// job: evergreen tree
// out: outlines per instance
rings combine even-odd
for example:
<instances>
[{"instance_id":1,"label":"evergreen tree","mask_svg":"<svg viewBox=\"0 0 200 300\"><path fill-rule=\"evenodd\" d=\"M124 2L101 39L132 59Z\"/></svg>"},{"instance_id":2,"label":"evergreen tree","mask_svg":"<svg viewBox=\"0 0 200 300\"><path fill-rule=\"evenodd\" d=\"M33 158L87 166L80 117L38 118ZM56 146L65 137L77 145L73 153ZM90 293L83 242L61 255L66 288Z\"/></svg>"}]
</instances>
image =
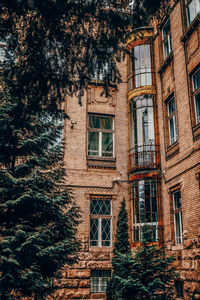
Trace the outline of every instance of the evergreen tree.
<instances>
[{"instance_id":1,"label":"evergreen tree","mask_svg":"<svg viewBox=\"0 0 200 300\"><path fill-rule=\"evenodd\" d=\"M14 297L31 296L35 299L42 299L47 294L53 293L52 279L59 275L57 271L67 264L70 265L77 260L76 253L79 249L79 243L76 238L79 212L68 191L64 188L64 165L62 161L63 156L61 143L62 125L62 117L61 113L56 118L47 114L31 114L28 106L24 105L21 101L17 101L9 95L9 89L7 89L7 96L5 91L1 92L0 115L0 181L1 185L0 192L0 254L0 296L1 300L14 299Z\"/></svg>"},{"instance_id":2,"label":"evergreen tree","mask_svg":"<svg viewBox=\"0 0 200 300\"><path fill-rule=\"evenodd\" d=\"M172 265L173 257L166 257L165 250L161 247L154 244L151 237L152 233L151 229L147 227L143 229L143 240L138 248L137 247L132 255L119 255L117 260L115 262L113 277L115 281L115 292L108 296L113 300L121 298L125 300L138 300L143 299L154 300L173 299L174 295L173 283L176 276L175 270Z\"/></svg>"},{"instance_id":3,"label":"evergreen tree","mask_svg":"<svg viewBox=\"0 0 200 300\"><path fill-rule=\"evenodd\" d=\"M107 291L107 299L109 300L114 299L118 299L119 298L118 287L120 283L119 278L126 278L130 272L130 268L129 263L127 264L128 263L131 256L131 252L129 240L128 225L128 217L126 207L125 199L123 199L118 216L117 224L116 239L114 246L113 254L114 254L112 262L113 268L113 272L111 280L108 282Z\"/></svg>"},{"instance_id":4,"label":"evergreen tree","mask_svg":"<svg viewBox=\"0 0 200 300\"><path fill-rule=\"evenodd\" d=\"M122 200L121 205L118 217L117 224L116 238L114 246L114 252L117 252L122 254L126 254L130 252L129 234L128 225L128 217L126 207L125 199Z\"/></svg>"}]
</instances>

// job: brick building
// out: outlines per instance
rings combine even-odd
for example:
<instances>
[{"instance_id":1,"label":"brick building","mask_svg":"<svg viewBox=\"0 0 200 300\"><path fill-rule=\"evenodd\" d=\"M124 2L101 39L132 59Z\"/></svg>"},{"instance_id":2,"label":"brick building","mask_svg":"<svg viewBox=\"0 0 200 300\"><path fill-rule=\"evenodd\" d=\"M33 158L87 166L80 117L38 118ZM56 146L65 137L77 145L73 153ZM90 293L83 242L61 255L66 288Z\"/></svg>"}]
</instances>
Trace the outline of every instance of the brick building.
<instances>
[{"instance_id":1,"label":"brick building","mask_svg":"<svg viewBox=\"0 0 200 300\"><path fill-rule=\"evenodd\" d=\"M130 240L133 249L140 243L143 225L148 224L152 229L152 237L157 241L164 241L168 250L176 256L175 264L180 275L176 282L177 299L200 299L200 181L200 53L200 7L199 0L183 0L179 1L171 1L169 6L162 10L160 18L153 18L149 26L137 29L127 36L127 47L132 54L118 66L122 76L122 81L117 90L114 83L110 88L112 98L101 97L102 85L102 70L97 72L90 84L80 106L75 98L67 99L65 109L71 120L65 120L65 158L67 174L66 185L72 188L74 197L82 211L82 222L79 226L79 235L83 246L79 256L80 262L71 269L67 269L64 275L57 299L104 299L107 281L111 273L112 246L115 240L116 222L121 200L125 198L129 216Z\"/></svg>"}]
</instances>

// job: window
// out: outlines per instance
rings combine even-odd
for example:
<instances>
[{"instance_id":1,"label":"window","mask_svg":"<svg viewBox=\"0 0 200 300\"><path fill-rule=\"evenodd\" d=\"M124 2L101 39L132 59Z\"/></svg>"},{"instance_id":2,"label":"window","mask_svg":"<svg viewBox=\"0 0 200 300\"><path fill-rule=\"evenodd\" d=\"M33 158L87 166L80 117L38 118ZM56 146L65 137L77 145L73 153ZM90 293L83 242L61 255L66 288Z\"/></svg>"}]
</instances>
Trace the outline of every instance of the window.
<instances>
[{"instance_id":1,"label":"window","mask_svg":"<svg viewBox=\"0 0 200 300\"><path fill-rule=\"evenodd\" d=\"M113 117L111 116L89 115L88 126L88 154L89 156L110 157L114 157L113 142L113 126Z\"/></svg>"},{"instance_id":2,"label":"window","mask_svg":"<svg viewBox=\"0 0 200 300\"><path fill-rule=\"evenodd\" d=\"M157 179L144 179L142 180L137 180L132 182L132 188L133 210L133 238L134 242L140 242L142 239L143 231L142 229L145 225L150 227L152 230L152 239L157 242L158 238L158 214L157 191Z\"/></svg>"},{"instance_id":3,"label":"window","mask_svg":"<svg viewBox=\"0 0 200 300\"><path fill-rule=\"evenodd\" d=\"M176 297L179 298L184 298L184 282L179 280L176 280L175 283L176 293Z\"/></svg>"},{"instance_id":4,"label":"window","mask_svg":"<svg viewBox=\"0 0 200 300\"><path fill-rule=\"evenodd\" d=\"M194 90L193 95L194 99L195 113L196 124L200 124L200 69L193 75L192 79L193 83L193 92Z\"/></svg>"},{"instance_id":5,"label":"window","mask_svg":"<svg viewBox=\"0 0 200 300\"><path fill-rule=\"evenodd\" d=\"M130 155L131 167L155 165L155 149L154 126L153 100L152 95L145 95L141 96L135 98L130 101L129 106L129 117L130 123L129 121L130 137Z\"/></svg>"},{"instance_id":6,"label":"window","mask_svg":"<svg viewBox=\"0 0 200 300\"><path fill-rule=\"evenodd\" d=\"M187 12L188 24L190 25L200 11L200 1L198 0L186 0L186 6Z\"/></svg>"},{"instance_id":7,"label":"window","mask_svg":"<svg viewBox=\"0 0 200 300\"><path fill-rule=\"evenodd\" d=\"M133 88L137 88L143 86L148 86L152 85L151 64L150 46L149 44L145 44L143 45L139 45L134 47L132 50L131 56L129 57L128 66L128 85L129 91L133 89Z\"/></svg>"},{"instance_id":8,"label":"window","mask_svg":"<svg viewBox=\"0 0 200 300\"><path fill-rule=\"evenodd\" d=\"M112 80L112 72L110 68L108 63L101 63L101 64L96 62L96 63L93 64L93 71L92 78L90 79L97 80L104 80L105 77L108 76L110 77L110 80Z\"/></svg>"},{"instance_id":9,"label":"window","mask_svg":"<svg viewBox=\"0 0 200 300\"><path fill-rule=\"evenodd\" d=\"M182 244L182 235L183 231L182 216L182 210L181 195L180 190L176 190L178 191L173 192L172 197L173 195L173 204L174 218L175 236L175 243L178 244Z\"/></svg>"},{"instance_id":10,"label":"window","mask_svg":"<svg viewBox=\"0 0 200 300\"><path fill-rule=\"evenodd\" d=\"M176 111L174 97L167 102L168 116L168 121L169 133L170 145L174 144L178 139L177 126Z\"/></svg>"},{"instance_id":11,"label":"window","mask_svg":"<svg viewBox=\"0 0 200 300\"><path fill-rule=\"evenodd\" d=\"M110 270L92 270L91 273L91 293L106 293L107 283L111 276L111 274Z\"/></svg>"},{"instance_id":12,"label":"window","mask_svg":"<svg viewBox=\"0 0 200 300\"><path fill-rule=\"evenodd\" d=\"M168 57L168 56L172 51L171 33L170 24L170 20L168 20L164 26L162 31L163 37L163 43L164 55L164 59Z\"/></svg>"},{"instance_id":13,"label":"window","mask_svg":"<svg viewBox=\"0 0 200 300\"><path fill-rule=\"evenodd\" d=\"M91 197L90 202L90 246L100 246L98 247L107 246L111 246L111 225L112 205L112 201L110 197L103 197L97 196L99 197Z\"/></svg>"}]
</instances>

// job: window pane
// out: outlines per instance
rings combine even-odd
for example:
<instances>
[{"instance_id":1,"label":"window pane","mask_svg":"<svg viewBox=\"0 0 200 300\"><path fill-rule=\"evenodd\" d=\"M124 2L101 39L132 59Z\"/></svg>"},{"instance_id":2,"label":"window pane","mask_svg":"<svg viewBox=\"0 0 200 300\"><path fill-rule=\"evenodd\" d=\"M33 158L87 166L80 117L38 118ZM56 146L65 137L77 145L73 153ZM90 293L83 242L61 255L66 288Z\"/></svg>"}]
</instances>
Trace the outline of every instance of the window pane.
<instances>
[{"instance_id":1,"label":"window pane","mask_svg":"<svg viewBox=\"0 0 200 300\"><path fill-rule=\"evenodd\" d=\"M98 218L94 219L90 219L90 245L93 246L98 246L98 234L99 230L98 225L99 221L98 223Z\"/></svg>"},{"instance_id":2,"label":"window pane","mask_svg":"<svg viewBox=\"0 0 200 300\"><path fill-rule=\"evenodd\" d=\"M102 156L106 156L111 157L113 156L113 133L102 133Z\"/></svg>"},{"instance_id":3,"label":"window pane","mask_svg":"<svg viewBox=\"0 0 200 300\"><path fill-rule=\"evenodd\" d=\"M183 213L179 212L175 214L175 226L176 240L176 244L181 244L182 242L182 228L181 224L182 220L181 221L182 214Z\"/></svg>"},{"instance_id":4,"label":"window pane","mask_svg":"<svg viewBox=\"0 0 200 300\"><path fill-rule=\"evenodd\" d=\"M88 155L95 156L99 156L99 133L97 132L89 132L88 135Z\"/></svg>"},{"instance_id":5,"label":"window pane","mask_svg":"<svg viewBox=\"0 0 200 300\"><path fill-rule=\"evenodd\" d=\"M174 124L174 118L171 118L169 121L170 136L170 142L172 145L175 141L175 137Z\"/></svg>"},{"instance_id":6,"label":"window pane","mask_svg":"<svg viewBox=\"0 0 200 300\"><path fill-rule=\"evenodd\" d=\"M168 110L169 116L174 112L175 112L175 103L173 98L170 102L169 100L168 106Z\"/></svg>"},{"instance_id":7,"label":"window pane","mask_svg":"<svg viewBox=\"0 0 200 300\"><path fill-rule=\"evenodd\" d=\"M99 129L100 127L100 118L98 116L92 115L93 116L89 115L89 128L94 128Z\"/></svg>"},{"instance_id":8,"label":"window pane","mask_svg":"<svg viewBox=\"0 0 200 300\"><path fill-rule=\"evenodd\" d=\"M168 19L168 21L163 28L163 38L164 38L169 34L170 30L170 22Z\"/></svg>"},{"instance_id":9,"label":"window pane","mask_svg":"<svg viewBox=\"0 0 200 300\"><path fill-rule=\"evenodd\" d=\"M199 0L195 0L191 1L191 2L188 7L188 20L189 24L192 22L198 13L197 3Z\"/></svg>"},{"instance_id":10,"label":"window pane","mask_svg":"<svg viewBox=\"0 0 200 300\"><path fill-rule=\"evenodd\" d=\"M199 71L193 76L194 90L195 90L199 88L200 86L200 71Z\"/></svg>"},{"instance_id":11,"label":"window pane","mask_svg":"<svg viewBox=\"0 0 200 300\"><path fill-rule=\"evenodd\" d=\"M181 208L181 204L182 206L181 201L181 195L180 191L178 191L173 194L174 198L174 209L178 209Z\"/></svg>"},{"instance_id":12,"label":"window pane","mask_svg":"<svg viewBox=\"0 0 200 300\"><path fill-rule=\"evenodd\" d=\"M96 214L101 215L111 215L111 200L106 200L102 199L104 200L98 199L91 199L90 202L90 213L94 215Z\"/></svg>"},{"instance_id":13,"label":"window pane","mask_svg":"<svg viewBox=\"0 0 200 300\"><path fill-rule=\"evenodd\" d=\"M91 278L91 292L96 293L100 292L100 287L99 289L100 284L99 279L100 281L100 278L92 277Z\"/></svg>"},{"instance_id":14,"label":"window pane","mask_svg":"<svg viewBox=\"0 0 200 300\"><path fill-rule=\"evenodd\" d=\"M195 98L195 102L196 116L196 120L197 124L200 124L200 93L196 95Z\"/></svg>"},{"instance_id":15,"label":"window pane","mask_svg":"<svg viewBox=\"0 0 200 300\"><path fill-rule=\"evenodd\" d=\"M109 219L103 219L101 220L102 222L102 229L101 227L102 235L102 246L110 246L110 242L111 238L110 234L111 232L111 220Z\"/></svg>"}]
</instances>

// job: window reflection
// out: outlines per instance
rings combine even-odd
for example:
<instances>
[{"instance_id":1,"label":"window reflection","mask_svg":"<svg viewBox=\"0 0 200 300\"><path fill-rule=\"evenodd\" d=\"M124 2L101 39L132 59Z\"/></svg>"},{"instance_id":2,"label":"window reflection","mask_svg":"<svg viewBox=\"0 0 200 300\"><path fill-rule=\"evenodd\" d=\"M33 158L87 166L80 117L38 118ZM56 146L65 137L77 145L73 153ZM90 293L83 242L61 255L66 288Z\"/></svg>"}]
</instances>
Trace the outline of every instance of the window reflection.
<instances>
[{"instance_id":1,"label":"window reflection","mask_svg":"<svg viewBox=\"0 0 200 300\"><path fill-rule=\"evenodd\" d=\"M140 96L131 100L129 104L130 124L130 148L131 164L135 166L150 165L155 164L155 148L154 125L153 102L152 95L146 95L144 96Z\"/></svg>"},{"instance_id":2,"label":"window reflection","mask_svg":"<svg viewBox=\"0 0 200 300\"><path fill-rule=\"evenodd\" d=\"M131 55L129 59L128 73L128 86L129 90L143 86L148 86L152 85L151 64L150 45L148 44L143 44L145 45L141 45L135 46L132 50L132 51Z\"/></svg>"},{"instance_id":3,"label":"window reflection","mask_svg":"<svg viewBox=\"0 0 200 300\"><path fill-rule=\"evenodd\" d=\"M139 180L132 182L132 188L133 210L133 234L134 242L139 242L142 240L143 230L145 225L150 227L152 231L152 236L153 240L158 240L158 224L157 189L157 179L142 179L144 180Z\"/></svg>"}]
</instances>

